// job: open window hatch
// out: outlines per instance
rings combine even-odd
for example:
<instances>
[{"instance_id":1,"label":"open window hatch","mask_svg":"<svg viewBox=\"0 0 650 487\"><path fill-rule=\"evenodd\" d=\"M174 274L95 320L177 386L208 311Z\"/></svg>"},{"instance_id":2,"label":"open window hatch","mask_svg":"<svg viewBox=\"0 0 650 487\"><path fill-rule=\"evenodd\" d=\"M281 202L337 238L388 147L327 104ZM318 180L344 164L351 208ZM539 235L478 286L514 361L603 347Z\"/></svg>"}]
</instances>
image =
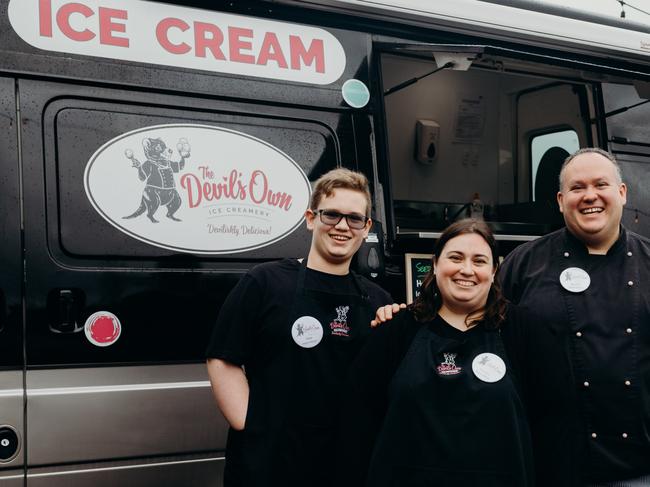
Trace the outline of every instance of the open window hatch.
<instances>
[{"instance_id":1,"label":"open window hatch","mask_svg":"<svg viewBox=\"0 0 650 487\"><path fill-rule=\"evenodd\" d=\"M436 238L449 223L464 217L482 218L491 225L499 240L519 241L532 239L562 226L563 222L556 199L560 168L566 157L579 148L593 146L610 148L611 137L625 146L627 155L634 143L620 135L633 128L618 127L619 134L607 134L610 120L621 125L621 116L616 109L637 104L639 109L649 109L635 91L633 74L622 69L609 68L581 61L482 45L386 45L380 46L380 72L383 88L387 166L389 238L394 242L408 238ZM637 144L633 152L642 154L650 151ZM635 169L622 160L624 173ZM649 206L636 201L637 208Z\"/></svg>"}]
</instances>

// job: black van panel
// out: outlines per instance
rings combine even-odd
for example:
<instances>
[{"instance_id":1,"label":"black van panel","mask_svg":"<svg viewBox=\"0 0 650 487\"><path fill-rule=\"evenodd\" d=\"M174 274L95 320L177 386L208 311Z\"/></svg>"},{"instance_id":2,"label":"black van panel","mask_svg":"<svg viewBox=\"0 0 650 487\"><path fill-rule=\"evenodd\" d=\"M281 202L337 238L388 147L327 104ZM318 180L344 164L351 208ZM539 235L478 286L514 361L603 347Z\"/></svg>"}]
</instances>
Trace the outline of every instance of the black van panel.
<instances>
[{"instance_id":1,"label":"black van panel","mask_svg":"<svg viewBox=\"0 0 650 487\"><path fill-rule=\"evenodd\" d=\"M2 169L0 173L0 243L2 250L0 257L0 327L0 368L22 369L21 336L20 327L22 322L21 291L22 262L21 253L21 216L19 182L19 159L18 155L15 86L14 80L8 78L0 78L0 165Z\"/></svg>"},{"instance_id":2,"label":"black van panel","mask_svg":"<svg viewBox=\"0 0 650 487\"><path fill-rule=\"evenodd\" d=\"M24 454L24 403L22 343L22 272L23 266L21 246L20 168L17 138L18 134L15 91L15 81L9 78L0 78L0 168L0 250L0 331L0 434L4 440L11 440L4 457L0 458L0 466L6 467L21 468L21 470L7 469L0 477L2 485L14 486L22 485ZM2 431L11 431L15 434L3 435Z\"/></svg>"},{"instance_id":3,"label":"black van panel","mask_svg":"<svg viewBox=\"0 0 650 487\"><path fill-rule=\"evenodd\" d=\"M23 129L26 191L25 197L26 219L33 222L46 221L46 225L30 225L26 233L26 249L30 256L26 271L27 287L27 366L58 366L78 364L142 363L201 360L211 326L226 295L244 271L257 261L273 258L302 256L309 243L309 234L302 226L278 243L249 252L218 256L181 254L142 243L111 226L91 207L83 188L83 172L93 152L114 137L138 128L169 123L191 122L237 130L266 141L297 161L311 181L327 170L354 159L353 119L349 115L215 101L209 103L193 98L100 89L96 87L21 80L19 86L26 102L22 113L27 121ZM111 311L122 321L122 336L113 346L101 348L91 345L82 332L72 333L62 328L61 306L69 310L73 329L82 325L88 316L97 311ZM116 198L135 198L132 206L137 207L137 195L125 195L116 187ZM115 163L131 165L126 158Z\"/></svg>"}]
</instances>

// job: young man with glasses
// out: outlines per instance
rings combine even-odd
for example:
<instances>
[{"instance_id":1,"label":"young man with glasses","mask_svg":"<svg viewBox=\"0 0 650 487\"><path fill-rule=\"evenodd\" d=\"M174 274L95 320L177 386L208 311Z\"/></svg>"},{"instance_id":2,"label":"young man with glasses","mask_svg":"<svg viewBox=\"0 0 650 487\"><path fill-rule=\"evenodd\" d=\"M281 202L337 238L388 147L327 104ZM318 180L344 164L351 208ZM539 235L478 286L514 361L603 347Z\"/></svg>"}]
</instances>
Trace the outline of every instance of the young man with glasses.
<instances>
[{"instance_id":1,"label":"young man with glasses","mask_svg":"<svg viewBox=\"0 0 650 487\"><path fill-rule=\"evenodd\" d=\"M335 443L339 420L347 411L342 389L348 367L367 337L376 308L392 301L391 296L376 285L350 271L350 262L368 234L372 223L370 217L371 203L367 180L364 175L345 169L335 169L318 178L305 216L307 227L313 234L308 257L301 261L288 259L260 265L252 269L233 290L222 307L208 350L208 370L217 404L231 426L227 444L224 486L329 486L336 462L355 459L337 459Z\"/></svg>"}]
</instances>

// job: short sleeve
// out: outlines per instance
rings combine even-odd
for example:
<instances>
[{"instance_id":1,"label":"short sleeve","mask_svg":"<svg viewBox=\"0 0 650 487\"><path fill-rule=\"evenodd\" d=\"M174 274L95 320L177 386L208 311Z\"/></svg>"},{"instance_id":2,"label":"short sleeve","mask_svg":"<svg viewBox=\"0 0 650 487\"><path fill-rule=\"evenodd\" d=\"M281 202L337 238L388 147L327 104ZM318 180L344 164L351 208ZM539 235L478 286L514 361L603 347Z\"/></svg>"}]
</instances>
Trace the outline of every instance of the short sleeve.
<instances>
[{"instance_id":1,"label":"short sleeve","mask_svg":"<svg viewBox=\"0 0 650 487\"><path fill-rule=\"evenodd\" d=\"M250 273L242 278L229 294L220 310L215 326L212 333L206 353L207 358L218 358L237 365L244 365L250 356L254 333L254 324L259 323L258 314L261 307L261 286Z\"/></svg>"}]
</instances>

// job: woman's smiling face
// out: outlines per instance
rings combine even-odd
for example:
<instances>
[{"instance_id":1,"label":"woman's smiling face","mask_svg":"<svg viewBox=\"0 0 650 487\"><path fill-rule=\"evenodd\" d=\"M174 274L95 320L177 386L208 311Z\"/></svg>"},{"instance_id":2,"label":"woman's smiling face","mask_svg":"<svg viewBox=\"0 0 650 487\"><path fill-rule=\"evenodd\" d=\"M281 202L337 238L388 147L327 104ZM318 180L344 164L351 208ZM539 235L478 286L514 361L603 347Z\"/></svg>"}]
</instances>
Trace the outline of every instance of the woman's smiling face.
<instances>
[{"instance_id":1,"label":"woman's smiling face","mask_svg":"<svg viewBox=\"0 0 650 487\"><path fill-rule=\"evenodd\" d=\"M495 266L490 247L480 234L474 233L468 233L459 235L449 240L436 258L434 265L437 286L442 298L442 305L450 310L468 313L483 308L487 301L488 294L494 278Z\"/></svg>"}]
</instances>

